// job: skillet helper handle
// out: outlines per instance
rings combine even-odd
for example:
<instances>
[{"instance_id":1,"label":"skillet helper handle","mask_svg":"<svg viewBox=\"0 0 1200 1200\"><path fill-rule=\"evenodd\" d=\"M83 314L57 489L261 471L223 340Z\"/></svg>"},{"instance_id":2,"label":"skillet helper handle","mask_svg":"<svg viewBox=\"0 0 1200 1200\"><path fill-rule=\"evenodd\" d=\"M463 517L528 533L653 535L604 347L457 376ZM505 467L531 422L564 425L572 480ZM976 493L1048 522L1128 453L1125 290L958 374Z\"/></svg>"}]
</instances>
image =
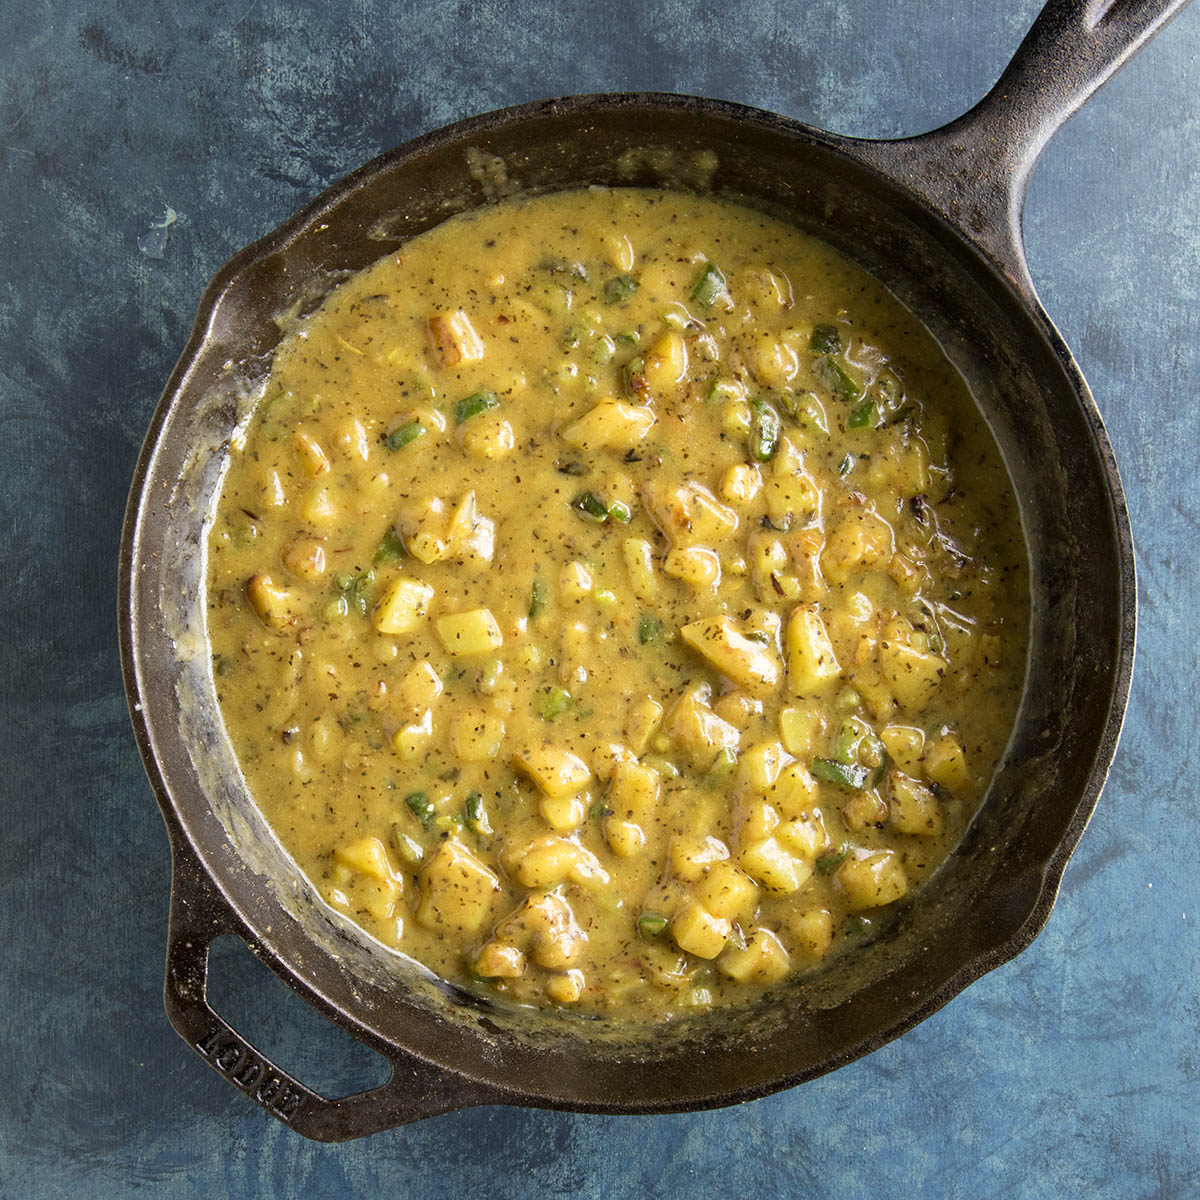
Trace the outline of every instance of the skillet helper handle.
<instances>
[{"instance_id":1,"label":"skillet helper handle","mask_svg":"<svg viewBox=\"0 0 1200 1200\"><path fill-rule=\"evenodd\" d=\"M1048 0L997 83L972 109L946 126L916 137L887 142L859 142L862 156L902 175L909 186L925 200L966 229L1021 290L1033 296L1023 251L1021 220L1028 180L1038 156L1054 132L1175 16L1181 12L1191 0Z\"/></svg>"},{"instance_id":2,"label":"skillet helper handle","mask_svg":"<svg viewBox=\"0 0 1200 1200\"><path fill-rule=\"evenodd\" d=\"M343 1141L438 1114L497 1099L491 1093L467 1080L391 1048L372 1046L390 1060L392 1073L386 1083L372 1090L329 1100L281 1069L230 1026L210 1005L206 996L210 945L221 934L231 934L250 941L242 925L216 891L189 847L175 846L164 997L167 1016L178 1033L215 1070L273 1116L305 1137L324 1142Z\"/></svg>"}]
</instances>

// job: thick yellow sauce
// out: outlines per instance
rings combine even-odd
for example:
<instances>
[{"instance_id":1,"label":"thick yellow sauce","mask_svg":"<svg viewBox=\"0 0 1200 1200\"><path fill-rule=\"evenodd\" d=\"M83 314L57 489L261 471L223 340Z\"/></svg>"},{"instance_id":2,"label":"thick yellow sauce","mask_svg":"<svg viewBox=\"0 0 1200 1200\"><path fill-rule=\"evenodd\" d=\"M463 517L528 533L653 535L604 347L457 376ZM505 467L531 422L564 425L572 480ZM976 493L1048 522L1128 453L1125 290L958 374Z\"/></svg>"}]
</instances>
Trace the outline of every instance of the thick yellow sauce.
<instances>
[{"instance_id":1,"label":"thick yellow sauce","mask_svg":"<svg viewBox=\"0 0 1200 1200\"><path fill-rule=\"evenodd\" d=\"M1024 680L1028 575L1011 483L960 379L921 325L878 284L824 245L747 209L679 193L592 190L497 205L452 219L350 280L280 346L264 396L234 452L209 540L208 621L223 719L257 804L324 898L377 938L451 980L523 1003L569 1005L651 1019L747 997L860 942L945 859L979 803L1008 736Z\"/></svg>"}]
</instances>

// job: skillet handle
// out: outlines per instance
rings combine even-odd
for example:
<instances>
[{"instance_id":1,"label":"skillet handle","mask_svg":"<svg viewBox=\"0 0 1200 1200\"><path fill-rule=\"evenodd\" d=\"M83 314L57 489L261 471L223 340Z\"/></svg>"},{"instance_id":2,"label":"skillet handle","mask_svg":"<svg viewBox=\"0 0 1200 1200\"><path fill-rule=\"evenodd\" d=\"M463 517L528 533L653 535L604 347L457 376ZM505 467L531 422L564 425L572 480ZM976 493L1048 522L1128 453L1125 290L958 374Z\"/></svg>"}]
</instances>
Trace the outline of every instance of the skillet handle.
<instances>
[{"instance_id":1,"label":"skillet handle","mask_svg":"<svg viewBox=\"0 0 1200 1200\"><path fill-rule=\"evenodd\" d=\"M946 126L916 137L892 141L855 143L859 155L906 182L918 195L967 231L1022 290L1033 297L1023 250L1021 219L1028 180L1039 154L1055 131L1186 5L1190 0L1048 0L997 83L972 109Z\"/></svg>"},{"instance_id":2,"label":"skillet handle","mask_svg":"<svg viewBox=\"0 0 1200 1200\"><path fill-rule=\"evenodd\" d=\"M210 946L217 936L228 933L240 937L254 948L253 940L217 892L191 850L178 840L173 849L173 875L164 996L167 1016L178 1033L211 1066L274 1117L306 1137L323 1142L342 1141L472 1105L497 1101L498 1097L485 1088L389 1046L371 1044L391 1062L392 1076L378 1088L336 1099L324 1098L281 1069L232 1028L207 1002L207 977Z\"/></svg>"}]
</instances>

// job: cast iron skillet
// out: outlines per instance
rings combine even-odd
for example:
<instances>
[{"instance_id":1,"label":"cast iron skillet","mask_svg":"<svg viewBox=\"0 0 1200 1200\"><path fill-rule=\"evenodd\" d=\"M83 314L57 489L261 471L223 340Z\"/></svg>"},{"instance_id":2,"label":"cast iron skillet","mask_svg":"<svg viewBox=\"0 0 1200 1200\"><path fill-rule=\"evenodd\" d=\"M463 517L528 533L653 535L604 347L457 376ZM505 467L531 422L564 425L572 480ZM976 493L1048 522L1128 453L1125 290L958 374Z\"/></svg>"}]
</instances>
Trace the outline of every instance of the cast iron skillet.
<instances>
[{"instance_id":1,"label":"cast iron skillet","mask_svg":"<svg viewBox=\"0 0 1200 1200\"><path fill-rule=\"evenodd\" d=\"M155 414L136 469L122 540L120 622L125 679L135 732L170 833L174 867L165 994L175 1029L218 1070L270 1112L309 1137L336 1141L470 1105L499 1103L624 1114L692 1110L750 1099L805 1081L872 1051L937 1010L972 981L1024 949L1046 921L1064 868L1096 802L1115 749L1129 687L1135 639L1135 570L1126 508L1110 445L1084 379L1036 297L1023 254L1019 221L1029 171L1049 135L1175 13L1186 0L1119 0L1106 13L1081 0L1051 0L995 88L969 113L944 128L913 139L877 143L837 137L758 110L692 97L643 93L576 97L507 109L444 128L382 156L332 188L289 222L227 263L205 293L192 335ZM203 534L216 500L229 439L281 335L276 316L313 307L339 281L455 211L487 203L506 182L528 193L591 184L689 186L736 197L817 233L884 281L933 331L969 382L1001 446L1016 485L1033 563L1032 647L1026 696L1006 762L966 840L921 898L866 948L748 1010L712 1014L646 1034L562 1014L525 1014L470 997L389 956L320 902L251 805L217 717L203 617ZM378 1089L335 1100L318 1095L265 1059L207 1004L208 946L222 932L239 936L309 1002L391 1060L394 1074Z\"/></svg>"}]
</instances>

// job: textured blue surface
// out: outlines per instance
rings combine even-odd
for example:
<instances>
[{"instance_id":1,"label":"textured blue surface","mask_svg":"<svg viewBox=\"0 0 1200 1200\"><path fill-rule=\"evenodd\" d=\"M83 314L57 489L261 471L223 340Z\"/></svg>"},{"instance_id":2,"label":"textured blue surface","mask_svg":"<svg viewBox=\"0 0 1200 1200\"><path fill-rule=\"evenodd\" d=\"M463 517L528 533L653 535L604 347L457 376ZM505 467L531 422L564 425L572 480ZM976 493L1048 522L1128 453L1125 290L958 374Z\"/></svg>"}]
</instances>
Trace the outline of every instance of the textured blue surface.
<instances>
[{"instance_id":1,"label":"textured blue surface","mask_svg":"<svg viewBox=\"0 0 1200 1200\"><path fill-rule=\"evenodd\" d=\"M802 1088L729 1111L664 1118L602 1118L500 1109L467 1111L337 1148L308 1144L263 1115L176 1039L161 1010L161 980L169 874L166 840L129 731L120 684L113 608L120 516L139 441L207 280L222 261L349 169L410 136L478 110L571 91L647 88L705 93L771 108L843 132L886 136L926 129L961 112L993 82L1036 12L1035 0L1003 5L975 0L582 3L576 0L385 3L36 0L5 4L0 69L0 427L7 485L0 494L0 814L0 1079L0 1196L409 1196L862 1195L1183 1197L1200 1195L1200 819L1197 815L1200 467L1200 5L1184 14L1054 139L1035 175L1026 218L1032 276L1092 384L1122 465L1134 522L1142 589L1139 668L1117 764L1046 931L1022 957L985 978L927 1022L871 1057ZM216 1001L289 1066L329 1087L361 1085L375 1068L270 977L221 952ZM169 204L179 214L164 243L152 230Z\"/></svg>"}]
</instances>

